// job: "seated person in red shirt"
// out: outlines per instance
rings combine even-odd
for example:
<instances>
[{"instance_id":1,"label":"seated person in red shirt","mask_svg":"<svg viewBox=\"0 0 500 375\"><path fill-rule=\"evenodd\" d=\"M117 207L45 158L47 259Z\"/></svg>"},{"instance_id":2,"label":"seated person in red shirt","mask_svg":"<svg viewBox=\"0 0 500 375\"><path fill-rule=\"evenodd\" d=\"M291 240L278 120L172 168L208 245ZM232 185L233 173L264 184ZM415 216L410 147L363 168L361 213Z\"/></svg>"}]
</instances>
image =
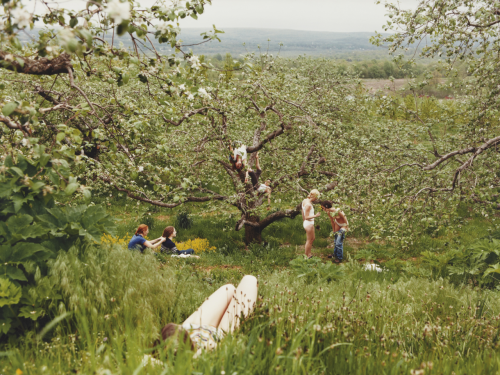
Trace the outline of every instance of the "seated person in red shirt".
<instances>
[{"instance_id":1,"label":"seated person in red shirt","mask_svg":"<svg viewBox=\"0 0 500 375\"><path fill-rule=\"evenodd\" d=\"M194 255L194 250L190 248L186 250L178 250L175 243L171 240L176 236L177 232L173 226L169 226L164 229L162 237L166 238L165 242L163 242L161 248L161 252L168 253L174 255L179 255L183 254L188 255Z\"/></svg>"}]
</instances>

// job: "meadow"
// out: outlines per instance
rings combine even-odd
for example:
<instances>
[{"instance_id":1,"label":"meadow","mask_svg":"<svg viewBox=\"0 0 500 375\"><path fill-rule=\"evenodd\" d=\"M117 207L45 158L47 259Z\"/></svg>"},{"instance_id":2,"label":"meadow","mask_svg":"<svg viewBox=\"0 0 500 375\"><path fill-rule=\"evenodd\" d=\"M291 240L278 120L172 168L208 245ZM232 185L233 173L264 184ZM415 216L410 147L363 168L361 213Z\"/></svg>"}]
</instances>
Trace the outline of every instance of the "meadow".
<instances>
[{"instance_id":1,"label":"meadow","mask_svg":"<svg viewBox=\"0 0 500 375\"><path fill-rule=\"evenodd\" d=\"M478 240L493 241L497 236L494 222L471 216L465 211L463 231L455 236L422 237L410 252L401 252L386 242L375 242L355 231L347 237L345 249L347 261L340 266L333 265L325 258L332 250L329 224L323 216L313 252L319 257L308 261L302 257L304 237L300 219L282 220L272 224L263 234L265 243L244 248L242 233L233 231L234 221L228 212L217 215L202 208L187 215L190 227L179 230L177 241L199 244L200 259L167 257L149 250L142 254L127 250L128 238L139 223L147 223L151 228L150 239L159 236L166 225L179 226L179 221L186 220L186 211L178 209L168 211L149 207L127 212L124 199L116 199L117 204L107 207L119 221L116 236L104 236L101 244L79 241L66 253L62 253L51 263L49 276L37 285L38 293L49 284L57 287L61 297L47 310L46 321L22 337L11 337L1 346L0 371L6 374L126 373L169 374L367 374L451 374L494 373L500 370L498 360L500 305L498 288L481 285L467 274L458 279L438 273L440 267L425 261L426 250L438 256L455 246L473 247ZM157 344L158 334L162 326L170 322L180 323L216 289L227 283L237 284L244 274L257 275L259 282L259 300L254 313L243 323L239 331L225 338L215 351L196 356L189 349ZM371 259L383 266L384 272L367 271L364 267ZM390 265L396 258L399 264Z\"/></svg>"}]
</instances>

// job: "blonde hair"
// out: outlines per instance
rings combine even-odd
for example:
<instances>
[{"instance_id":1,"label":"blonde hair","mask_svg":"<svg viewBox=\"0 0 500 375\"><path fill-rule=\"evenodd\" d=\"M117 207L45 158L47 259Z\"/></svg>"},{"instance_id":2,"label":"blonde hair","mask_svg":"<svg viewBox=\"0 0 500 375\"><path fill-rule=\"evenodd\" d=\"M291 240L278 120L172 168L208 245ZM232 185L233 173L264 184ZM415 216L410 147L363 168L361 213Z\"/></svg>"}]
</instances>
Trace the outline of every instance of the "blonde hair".
<instances>
[{"instance_id":1,"label":"blonde hair","mask_svg":"<svg viewBox=\"0 0 500 375\"><path fill-rule=\"evenodd\" d=\"M321 194L320 193L317 189L313 189L313 191L312 189L307 197L309 199L315 197L315 198L319 198Z\"/></svg>"}]
</instances>

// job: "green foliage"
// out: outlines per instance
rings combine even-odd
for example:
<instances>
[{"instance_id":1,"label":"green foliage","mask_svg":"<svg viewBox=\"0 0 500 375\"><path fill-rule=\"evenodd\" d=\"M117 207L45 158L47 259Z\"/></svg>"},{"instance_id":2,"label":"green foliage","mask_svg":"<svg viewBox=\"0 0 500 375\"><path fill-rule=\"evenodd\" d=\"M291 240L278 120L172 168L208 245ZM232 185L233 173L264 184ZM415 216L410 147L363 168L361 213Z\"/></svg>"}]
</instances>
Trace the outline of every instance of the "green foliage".
<instances>
[{"instance_id":1,"label":"green foliage","mask_svg":"<svg viewBox=\"0 0 500 375\"><path fill-rule=\"evenodd\" d=\"M467 245L463 245L440 252L427 250L420 253L419 266L415 267L400 260L396 259L382 263L381 266L387 269L407 273L414 276L438 279L441 278L447 278L454 284L459 285L468 283L487 288L500 288L500 278L495 275L499 272L500 240L493 238L488 238L484 239L478 239Z\"/></svg>"},{"instance_id":2,"label":"green foliage","mask_svg":"<svg viewBox=\"0 0 500 375\"><path fill-rule=\"evenodd\" d=\"M47 279L47 264L58 256L59 252L65 252L78 240L99 242L103 233L113 233L114 222L102 206L72 205L61 205L61 201L65 201L73 195L78 188L84 197L88 192L71 175L68 161L55 158L46 153L44 146L35 146L33 158L28 158L20 153L14 156L7 156L0 165L0 296L0 310L4 316L3 321L10 329L3 328L1 334L18 333L30 327L30 323L23 323L18 317L35 321L46 316L48 307L61 298ZM39 290L44 289L43 293L34 293L34 285L39 285Z\"/></svg>"}]
</instances>

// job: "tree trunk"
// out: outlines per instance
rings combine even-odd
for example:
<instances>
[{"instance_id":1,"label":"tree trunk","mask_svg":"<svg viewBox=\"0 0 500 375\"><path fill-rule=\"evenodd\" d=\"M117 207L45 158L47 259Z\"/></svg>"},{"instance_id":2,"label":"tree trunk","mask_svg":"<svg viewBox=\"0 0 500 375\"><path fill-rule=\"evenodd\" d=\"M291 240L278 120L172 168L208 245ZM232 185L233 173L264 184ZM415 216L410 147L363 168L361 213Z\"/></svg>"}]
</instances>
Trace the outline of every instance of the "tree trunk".
<instances>
[{"instance_id":1,"label":"tree trunk","mask_svg":"<svg viewBox=\"0 0 500 375\"><path fill-rule=\"evenodd\" d=\"M262 241L261 233L261 229L260 227L256 227L249 225L245 225L245 244L248 245L252 243L259 243L259 245ZM259 217L255 216L251 216L246 219L247 222L250 222L259 223Z\"/></svg>"}]
</instances>

